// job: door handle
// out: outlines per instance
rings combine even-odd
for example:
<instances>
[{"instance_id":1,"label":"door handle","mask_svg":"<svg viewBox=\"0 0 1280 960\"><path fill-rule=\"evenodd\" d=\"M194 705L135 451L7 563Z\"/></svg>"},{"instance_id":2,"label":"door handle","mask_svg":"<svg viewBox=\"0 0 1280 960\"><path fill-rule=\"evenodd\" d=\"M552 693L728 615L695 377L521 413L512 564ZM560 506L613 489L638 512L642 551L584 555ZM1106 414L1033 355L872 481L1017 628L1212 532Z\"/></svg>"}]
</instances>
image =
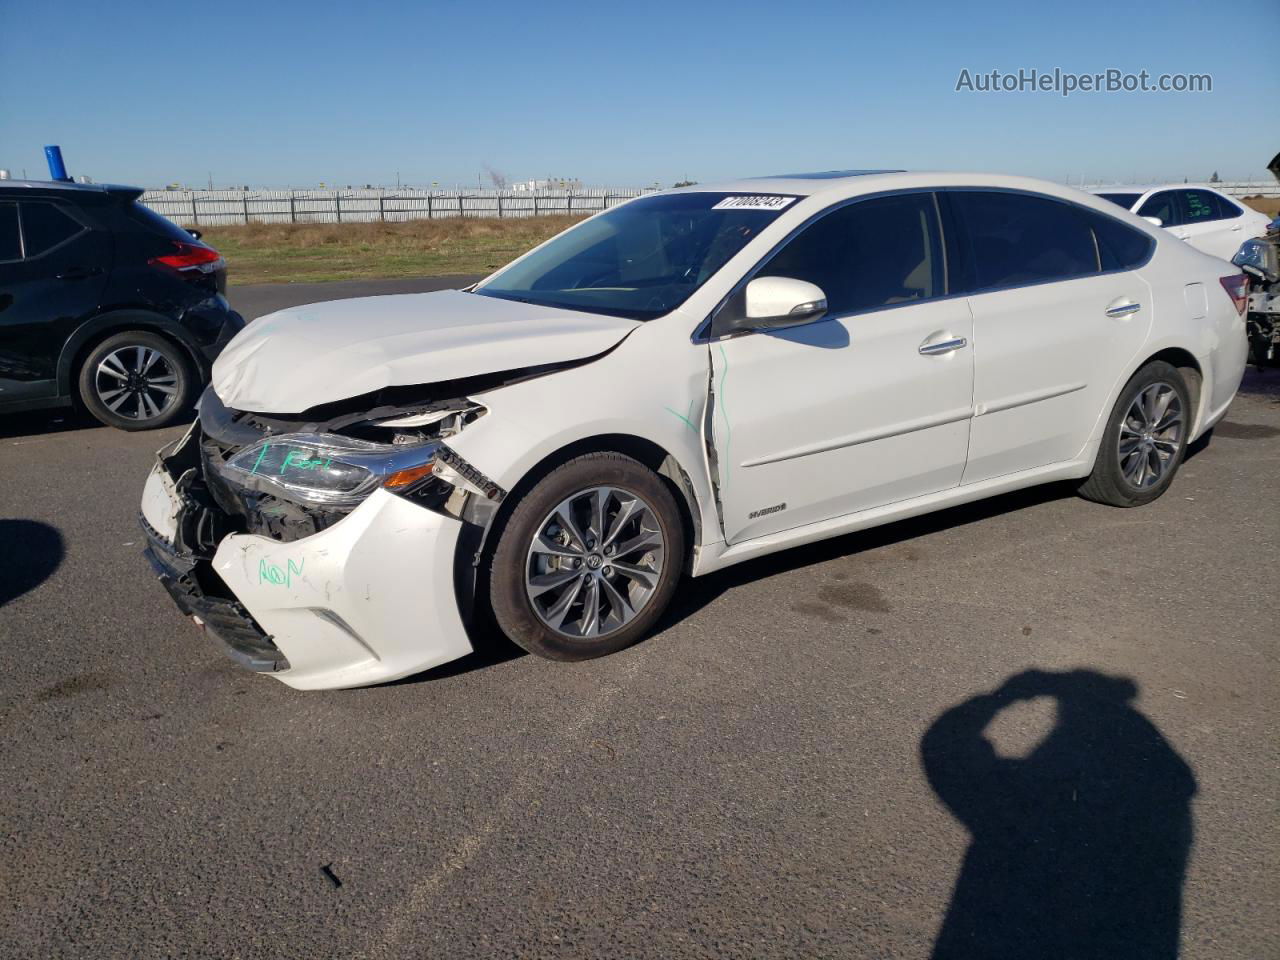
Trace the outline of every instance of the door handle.
<instances>
[{"instance_id":1,"label":"door handle","mask_svg":"<svg viewBox=\"0 0 1280 960\"><path fill-rule=\"evenodd\" d=\"M1141 310L1141 304L1130 301L1114 303L1106 308L1105 313L1108 317L1115 318L1120 318L1129 316L1135 314Z\"/></svg>"},{"instance_id":2,"label":"door handle","mask_svg":"<svg viewBox=\"0 0 1280 960\"><path fill-rule=\"evenodd\" d=\"M946 354L967 346L967 338L960 337L937 341L927 341L921 344L918 349L919 355L932 356Z\"/></svg>"},{"instance_id":3,"label":"door handle","mask_svg":"<svg viewBox=\"0 0 1280 960\"><path fill-rule=\"evenodd\" d=\"M86 279L100 274L104 271L99 267L86 267L74 266L56 275L57 280L72 281Z\"/></svg>"}]
</instances>

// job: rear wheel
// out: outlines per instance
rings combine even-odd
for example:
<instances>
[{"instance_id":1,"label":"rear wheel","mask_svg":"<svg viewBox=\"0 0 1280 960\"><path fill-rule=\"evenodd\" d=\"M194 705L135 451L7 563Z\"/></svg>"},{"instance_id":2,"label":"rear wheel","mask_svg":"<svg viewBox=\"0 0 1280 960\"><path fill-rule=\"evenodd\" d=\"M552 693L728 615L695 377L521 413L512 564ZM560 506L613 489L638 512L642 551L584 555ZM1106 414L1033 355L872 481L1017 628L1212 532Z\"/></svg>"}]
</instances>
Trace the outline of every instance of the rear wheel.
<instances>
[{"instance_id":1,"label":"rear wheel","mask_svg":"<svg viewBox=\"0 0 1280 960\"><path fill-rule=\"evenodd\" d=\"M1081 495L1094 501L1124 507L1143 505L1160 497L1171 483L1183 459L1192 424L1189 392L1180 372L1168 363L1156 361L1139 370L1122 391L1109 419L1093 471L1080 488Z\"/></svg>"},{"instance_id":2,"label":"rear wheel","mask_svg":"<svg viewBox=\"0 0 1280 960\"><path fill-rule=\"evenodd\" d=\"M618 453L596 453L574 458L551 472L528 492L511 515L494 552L490 576L490 600L498 624L511 640L531 652L550 659L569 661L596 658L622 649L640 640L661 616L677 585L684 555L684 531L675 499L660 478L637 461Z\"/></svg>"},{"instance_id":3,"label":"rear wheel","mask_svg":"<svg viewBox=\"0 0 1280 960\"><path fill-rule=\"evenodd\" d=\"M131 431L150 429L169 425L183 415L191 405L197 378L192 364L180 346L159 335L144 331L128 331L108 337L88 354L79 372L79 395L87 410L104 425Z\"/></svg>"}]
</instances>

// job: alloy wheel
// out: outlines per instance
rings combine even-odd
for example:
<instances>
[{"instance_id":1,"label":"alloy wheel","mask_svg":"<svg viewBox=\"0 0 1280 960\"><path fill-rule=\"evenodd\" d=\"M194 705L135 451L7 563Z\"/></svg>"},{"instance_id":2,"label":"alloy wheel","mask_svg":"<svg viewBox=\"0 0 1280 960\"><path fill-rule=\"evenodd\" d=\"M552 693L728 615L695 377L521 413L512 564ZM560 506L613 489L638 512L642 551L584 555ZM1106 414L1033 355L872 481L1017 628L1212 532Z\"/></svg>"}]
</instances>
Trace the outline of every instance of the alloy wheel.
<instances>
[{"instance_id":1,"label":"alloy wheel","mask_svg":"<svg viewBox=\"0 0 1280 960\"><path fill-rule=\"evenodd\" d=\"M1158 485L1171 468L1179 451L1185 430L1182 401L1174 387L1166 382L1158 381L1143 388L1134 399L1120 425L1118 443L1119 463L1124 480L1137 489L1146 489Z\"/></svg>"},{"instance_id":2,"label":"alloy wheel","mask_svg":"<svg viewBox=\"0 0 1280 960\"><path fill-rule=\"evenodd\" d=\"M94 375L94 385L98 398L107 409L119 416L139 421L156 419L166 412L175 401L178 393L178 376L174 367L163 353L152 347L138 345L121 347L106 355L99 363Z\"/></svg>"},{"instance_id":3,"label":"alloy wheel","mask_svg":"<svg viewBox=\"0 0 1280 960\"><path fill-rule=\"evenodd\" d=\"M649 504L633 493L617 487L595 486L567 497L541 521L528 551L525 578L526 594L535 613L546 626L565 637L577 639L603 637L629 624L651 599L659 583L666 559L666 543L656 516Z\"/></svg>"}]
</instances>

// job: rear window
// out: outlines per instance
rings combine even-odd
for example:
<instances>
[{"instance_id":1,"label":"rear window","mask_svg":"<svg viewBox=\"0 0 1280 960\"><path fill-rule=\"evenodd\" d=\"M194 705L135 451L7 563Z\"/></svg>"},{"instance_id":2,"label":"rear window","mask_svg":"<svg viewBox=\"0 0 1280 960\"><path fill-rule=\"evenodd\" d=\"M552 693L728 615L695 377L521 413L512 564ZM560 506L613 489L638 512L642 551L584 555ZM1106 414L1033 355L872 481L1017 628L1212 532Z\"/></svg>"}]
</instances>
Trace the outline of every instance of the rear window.
<instances>
[{"instance_id":1,"label":"rear window","mask_svg":"<svg viewBox=\"0 0 1280 960\"><path fill-rule=\"evenodd\" d=\"M86 230L84 226L59 207L51 203L37 202L22 202L21 207L21 221L25 255L28 259L39 256Z\"/></svg>"},{"instance_id":2,"label":"rear window","mask_svg":"<svg viewBox=\"0 0 1280 960\"><path fill-rule=\"evenodd\" d=\"M174 241L189 243L193 242L193 238L189 232L161 215L141 204L135 202L130 206L129 215L134 221L140 223L152 233Z\"/></svg>"},{"instance_id":3,"label":"rear window","mask_svg":"<svg viewBox=\"0 0 1280 960\"><path fill-rule=\"evenodd\" d=\"M969 286L976 291L1067 279L1099 272L1099 263L1093 237L1087 225L1067 203L1044 197L1025 194L981 191L953 191L949 195L969 242Z\"/></svg>"},{"instance_id":4,"label":"rear window","mask_svg":"<svg viewBox=\"0 0 1280 960\"><path fill-rule=\"evenodd\" d=\"M21 259L21 254L17 210L16 203L0 203L0 262Z\"/></svg>"},{"instance_id":5,"label":"rear window","mask_svg":"<svg viewBox=\"0 0 1280 960\"><path fill-rule=\"evenodd\" d=\"M1097 196L1114 203L1128 210L1132 209L1133 205L1137 202L1141 195L1137 193L1099 193Z\"/></svg>"}]
</instances>

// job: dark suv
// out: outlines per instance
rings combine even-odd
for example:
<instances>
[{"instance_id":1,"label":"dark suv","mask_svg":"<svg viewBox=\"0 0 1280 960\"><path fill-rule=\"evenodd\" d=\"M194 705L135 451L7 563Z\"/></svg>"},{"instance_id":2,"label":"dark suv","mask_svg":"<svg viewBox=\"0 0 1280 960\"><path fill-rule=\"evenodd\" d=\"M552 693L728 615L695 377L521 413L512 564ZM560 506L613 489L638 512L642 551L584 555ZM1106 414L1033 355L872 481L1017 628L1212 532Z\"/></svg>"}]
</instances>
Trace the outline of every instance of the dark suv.
<instances>
[{"instance_id":1,"label":"dark suv","mask_svg":"<svg viewBox=\"0 0 1280 960\"><path fill-rule=\"evenodd\" d=\"M132 431L170 424L188 410L208 378L212 360L245 323L225 300L226 262L196 235L177 226L137 202L143 191L123 186L0 180L0 412L79 404L104 424Z\"/></svg>"}]
</instances>

